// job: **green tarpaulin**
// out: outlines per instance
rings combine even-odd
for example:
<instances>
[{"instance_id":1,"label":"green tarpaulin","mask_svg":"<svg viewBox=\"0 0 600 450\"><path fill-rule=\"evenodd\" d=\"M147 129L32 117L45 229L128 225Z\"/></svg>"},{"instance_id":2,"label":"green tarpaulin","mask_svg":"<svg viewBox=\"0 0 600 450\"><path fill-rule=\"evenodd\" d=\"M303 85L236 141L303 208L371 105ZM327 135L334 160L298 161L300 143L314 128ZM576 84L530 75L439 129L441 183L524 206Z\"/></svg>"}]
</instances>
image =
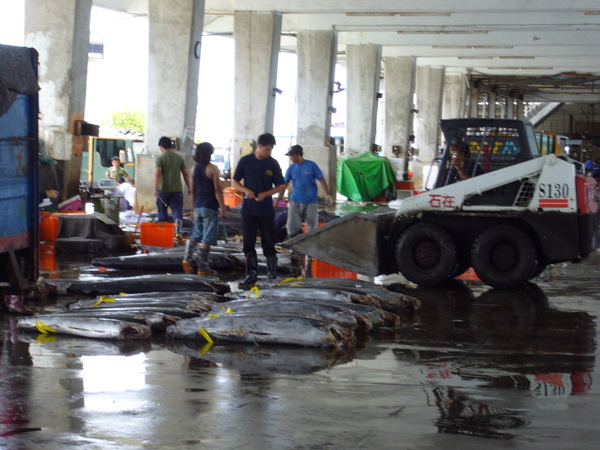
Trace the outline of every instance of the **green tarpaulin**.
<instances>
[{"instance_id":1,"label":"green tarpaulin","mask_svg":"<svg viewBox=\"0 0 600 450\"><path fill-rule=\"evenodd\" d=\"M337 163L337 191L352 201L368 201L380 195L386 188L390 188L391 192L395 195L395 173L388 159L369 152L360 154L351 155L344 157L339 157Z\"/></svg>"}]
</instances>

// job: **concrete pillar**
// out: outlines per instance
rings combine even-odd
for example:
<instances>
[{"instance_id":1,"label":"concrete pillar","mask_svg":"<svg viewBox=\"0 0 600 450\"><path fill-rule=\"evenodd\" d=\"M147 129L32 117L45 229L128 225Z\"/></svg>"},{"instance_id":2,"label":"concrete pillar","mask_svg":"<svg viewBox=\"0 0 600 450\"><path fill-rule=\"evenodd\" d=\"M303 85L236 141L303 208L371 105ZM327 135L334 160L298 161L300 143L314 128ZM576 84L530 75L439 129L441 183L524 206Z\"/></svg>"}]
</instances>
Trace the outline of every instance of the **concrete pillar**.
<instances>
[{"instance_id":1,"label":"concrete pillar","mask_svg":"<svg viewBox=\"0 0 600 450\"><path fill-rule=\"evenodd\" d=\"M204 16L204 0L174 0L167 2L159 0L149 0L149 58L148 103L146 130L146 143L147 153L136 159L136 181L138 206L144 206L144 211L155 210L154 183L154 157L160 154L158 141L161 136L167 136L179 139L179 150L182 152L189 170L193 163L192 157L198 94L198 82L201 40Z\"/></svg>"},{"instance_id":2,"label":"concrete pillar","mask_svg":"<svg viewBox=\"0 0 600 450\"><path fill-rule=\"evenodd\" d=\"M479 89L475 88L471 88L470 91L469 113L469 118L477 118L478 116L478 107L479 93Z\"/></svg>"},{"instance_id":3,"label":"concrete pillar","mask_svg":"<svg viewBox=\"0 0 600 450\"><path fill-rule=\"evenodd\" d=\"M374 45L346 45L348 87L347 94L347 110L345 152L361 153L370 151L375 140L377 104L377 95L379 90L381 63L381 47Z\"/></svg>"},{"instance_id":4,"label":"concrete pillar","mask_svg":"<svg viewBox=\"0 0 600 450\"><path fill-rule=\"evenodd\" d=\"M508 97L506 101L506 118L509 119L514 119L514 100L512 97Z\"/></svg>"},{"instance_id":5,"label":"concrete pillar","mask_svg":"<svg viewBox=\"0 0 600 450\"><path fill-rule=\"evenodd\" d=\"M464 118L465 116L467 88L467 82L464 74L460 73L446 73L444 88L442 110L442 119Z\"/></svg>"},{"instance_id":6,"label":"concrete pillar","mask_svg":"<svg viewBox=\"0 0 600 450\"><path fill-rule=\"evenodd\" d=\"M416 187L422 187L431 163L434 158L438 156L438 149L441 144L441 133L439 123L441 118L444 81L445 77L445 69L425 66L417 68L416 90L417 94L417 118L415 122L415 145L417 152L417 157L412 165L413 178Z\"/></svg>"},{"instance_id":7,"label":"concrete pillar","mask_svg":"<svg viewBox=\"0 0 600 450\"><path fill-rule=\"evenodd\" d=\"M331 109L333 101L333 86L337 53L337 32L320 31L299 31L297 37L297 49L298 65L297 142L304 146L320 146L329 145L331 122Z\"/></svg>"},{"instance_id":8,"label":"concrete pillar","mask_svg":"<svg viewBox=\"0 0 600 450\"><path fill-rule=\"evenodd\" d=\"M498 117L501 119L506 119L506 105L508 101L507 97L501 96L499 99L499 110Z\"/></svg>"},{"instance_id":9,"label":"concrete pillar","mask_svg":"<svg viewBox=\"0 0 600 450\"><path fill-rule=\"evenodd\" d=\"M64 200L78 193L81 156L87 137L73 136L73 128L74 120L84 120L89 42L89 32L92 0L59 0L50 2L43 0L26 0L25 5L25 45L36 49L39 53L40 117L39 130L40 138L44 140L50 156L58 160L64 161L63 170L64 174L62 199Z\"/></svg>"},{"instance_id":10,"label":"concrete pillar","mask_svg":"<svg viewBox=\"0 0 600 450\"><path fill-rule=\"evenodd\" d=\"M399 156L403 158L410 145L409 137L413 132L413 117L416 69L416 57L384 57L385 89L384 99L385 105L385 131L383 156L390 158L398 157L393 151L397 145L400 152Z\"/></svg>"},{"instance_id":11,"label":"concrete pillar","mask_svg":"<svg viewBox=\"0 0 600 450\"><path fill-rule=\"evenodd\" d=\"M158 141L161 136L178 137L180 148L190 153L193 149L189 141L184 140L186 127L195 127L195 121L197 105L198 77L200 54L200 46L204 15L204 0L175 0L167 2L159 0L149 0L149 67L148 90L148 106L146 130L146 145L150 153L159 154Z\"/></svg>"},{"instance_id":12,"label":"concrete pillar","mask_svg":"<svg viewBox=\"0 0 600 450\"><path fill-rule=\"evenodd\" d=\"M496 118L496 99L497 97L495 93L488 93L488 117L493 119Z\"/></svg>"},{"instance_id":13,"label":"concrete pillar","mask_svg":"<svg viewBox=\"0 0 600 450\"><path fill-rule=\"evenodd\" d=\"M417 116L416 133L416 146L419 151L419 160L428 163L432 161L437 155L440 134L439 121L441 117L444 77L444 68L422 67L418 67L417 72L417 108L419 111Z\"/></svg>"},{"instance_id":14,"label":"concrete pillar","mask_svg":"<svg viewBox=\"0 0 600 450\"><path fill-rule=\"evenodd\" d=\"M327 30L316 30L310 31L304 30L298 32L297 39L298 72L297 113L297 143L303 146L305 158L315 161L319 166L330 188L331 195L335 200L336 186L336 152L329 142L331 126L331 119L333 99L333 87L337 54L337 33ZM319 182L320 197L325 195L322 191Z\"/></svg>"},{"instance_id":15,"label":"concrete pillar","mask_svg":"<svg viewBox=\"0 0 600 450\"><path fill-rule=\"evenodd\" d=\"M280 45L282 17L280 13L235 11L234 16L235 64L234 126L232 157L232 167L234 171L241 156L251 151L250 141L256 140L260 134L273 131L278 57Z\"/></svg>"},{"instance_id":16,"label":"concrete pillar","mask_svg":"<svg viewBox=\"0 0 600 450\"><path fill-rule=\"evenodd\" d=\"M524 118L524 104L523 100L517 98L516 103L517 110L516 117L517 115L516 119L523 120Z\"/></svg>"},{"instance_id":17,"label":"concrete pillar","mask_svg":"<svg viewBox=\"0 0 600 450\"><path fill-rule=\"evenodd\" d=\"M481 109L480 107L481 112L480 114L482 118L488 118L489 109L488 106L489 106L488 99L488 93L484 91L480 91L479 94L480 99L483 99Z\"/></svg>"}]
</instances>

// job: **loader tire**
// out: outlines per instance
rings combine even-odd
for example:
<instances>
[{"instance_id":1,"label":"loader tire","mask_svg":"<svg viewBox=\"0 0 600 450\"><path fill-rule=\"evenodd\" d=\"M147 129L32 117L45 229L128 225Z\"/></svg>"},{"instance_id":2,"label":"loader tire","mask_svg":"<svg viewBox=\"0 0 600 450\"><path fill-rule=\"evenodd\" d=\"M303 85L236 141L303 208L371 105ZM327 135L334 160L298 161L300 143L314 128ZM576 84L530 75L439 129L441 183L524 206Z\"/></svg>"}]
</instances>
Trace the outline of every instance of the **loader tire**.
<instances>
[{"instance_id":1,"label":"loader tire","mask_svg":"<svg viewBox=\"0 0 600 450\"><path fill-rule=\"evenodd\" d=\"M456 269L457 263L457 252L455 243L448 233L439 226L425 223L417 223L401 234L397 242L395 252L395 259L399 272L410 281L419 285L433 285L441 283L449 279Z\"/></svg>"},{"instance_id":2,"label":"loader tire","mask_svg":"<svg viewBox=\"0 0 600 450\"><path fill-rule=\"evenodd\" d=\"M481 233L473 243L471 260L473 268L481 281L495 288L509 288L521 286L534 277L538 267L537 254L534 244L527 234L515 227L506 225L501 225L489 229Z\"/></svg>"}]
</instances>

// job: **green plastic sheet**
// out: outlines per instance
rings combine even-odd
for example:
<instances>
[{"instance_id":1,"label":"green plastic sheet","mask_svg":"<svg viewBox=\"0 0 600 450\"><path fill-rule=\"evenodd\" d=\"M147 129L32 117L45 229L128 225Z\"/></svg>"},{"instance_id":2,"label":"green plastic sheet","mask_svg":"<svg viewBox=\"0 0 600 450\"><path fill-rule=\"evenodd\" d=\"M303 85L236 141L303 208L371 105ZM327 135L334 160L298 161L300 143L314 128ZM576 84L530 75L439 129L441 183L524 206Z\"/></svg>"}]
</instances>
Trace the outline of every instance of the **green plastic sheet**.
<instances>
[{"instance_id":1,"label":"green plastic sheet","mask_svg":"<svg viewBox=\"0 0 600 450\"><path fill-rule=\"evenodd\" d=\"M395 196L395 185L396 177L388 158L379 156L369 152L359 154L339 157L337 163L337 191L352 201L369 201L378 196L388 187Z\"/></svg>"}]
</instances>

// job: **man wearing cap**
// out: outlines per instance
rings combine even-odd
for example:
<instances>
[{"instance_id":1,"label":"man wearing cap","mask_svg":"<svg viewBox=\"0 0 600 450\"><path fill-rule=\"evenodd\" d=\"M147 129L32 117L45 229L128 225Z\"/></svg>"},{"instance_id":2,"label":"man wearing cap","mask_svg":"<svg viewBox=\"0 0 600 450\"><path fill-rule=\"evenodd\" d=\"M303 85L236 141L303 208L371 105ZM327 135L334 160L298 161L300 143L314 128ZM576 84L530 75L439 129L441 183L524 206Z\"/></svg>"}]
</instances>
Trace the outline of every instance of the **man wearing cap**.
<instances>
[{"instance_id":1,"label":"man wearing cap","mask_svg":"<svg viewBox=\"0 0 600 450\"><path fill-rule=\"evenodd\" d=\"M318 226L318 209L317 207L318 195L317 179L321 184L324 191L328 202L332 202L327 183L321 170L315 162L303 158L303 147L300 145L293 145L285 155L289 156L293 164L289 166L284 177L286 189L290 181L292 182L292 191L288 208L288 216L286 225L288 237L292 237L299 234L303 222L305 222L307 231L311 231Z\"/></svg>"},{"instance_id":2,"label":"man wearing cap","mask_svg":"<svg viewBox=\"0 0 600 450\"><path fill-rule=\"evenodd\" d=\"M117 156L113 156L111 159L111 166L106 173L106 177L112 179L117 179L121 177L125 178L126 182L130 182L130 178L129 174L125 170L125 169L120 166L120 158Z\"/></svg>"}]
</instances>

